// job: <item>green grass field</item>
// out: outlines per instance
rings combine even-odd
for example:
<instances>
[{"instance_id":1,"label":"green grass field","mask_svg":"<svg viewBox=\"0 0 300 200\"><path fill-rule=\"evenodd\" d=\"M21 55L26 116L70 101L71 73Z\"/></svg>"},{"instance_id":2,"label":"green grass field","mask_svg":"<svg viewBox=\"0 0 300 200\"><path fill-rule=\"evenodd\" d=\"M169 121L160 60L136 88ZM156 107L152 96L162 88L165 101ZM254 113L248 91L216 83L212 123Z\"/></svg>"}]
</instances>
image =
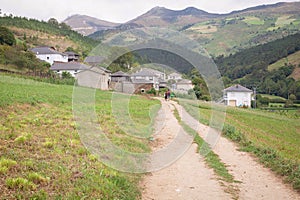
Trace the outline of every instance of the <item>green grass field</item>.
<instances>
[{"instance_id":1,"label":"green grass field","mask_svg":"<svg viewBox=\"0 0 300 200\"><path fill-rule=\"evenodd\" d=\"M257 17L251 16L247 16L243 21L248 24L251 25L264 25L264 21L260 19Z\"/></svg>"},{"instance_id":2,"label":"green grass field","mask_svg":"<svg viewBox=\"0 0 300 200\"><path fill-rule=\"evenodd\" d=\"M267 167L269 167L277 173L285 177L285 179L293 185L295 189L300 190L300 114L300 110L296 110L281 112L280 111L276 112L246 109L228 107L226 113L226 118L225 125L223 129L224 134L241 145L241 150L249 151L256 155ZM205 124L209 124L212 111L210 104L204 102L180 101L180 102L191 115L198 116L199 121Z\"/></svg>"},{"instance_id":3,"label":"green grass field","mask_svg":"<svg viewBox=\"0 0 300 200\"><path fill-rule=\"evenodd\" d=\"M0 173L0 184L1 198L6 199L123 199L140 199L140 190L138 184L141 175L119 172L104 165L83 146L77 132L72 112L72 96L73 86L56 85L3 75L0 74ZM97 91L95 105L99 124L105 131L113 143L126 150L136 152L144 152L149 151L148 140L127 136L116 123L111 113L111 97L112 93L108 92ZM149 109L160 107L157 100L150 100L143 97L133 96L130 100L130 111L133 121L139 122L143 120L146 124L151 124L151 116L149 116Z\"/></svg>"}]
</instances>

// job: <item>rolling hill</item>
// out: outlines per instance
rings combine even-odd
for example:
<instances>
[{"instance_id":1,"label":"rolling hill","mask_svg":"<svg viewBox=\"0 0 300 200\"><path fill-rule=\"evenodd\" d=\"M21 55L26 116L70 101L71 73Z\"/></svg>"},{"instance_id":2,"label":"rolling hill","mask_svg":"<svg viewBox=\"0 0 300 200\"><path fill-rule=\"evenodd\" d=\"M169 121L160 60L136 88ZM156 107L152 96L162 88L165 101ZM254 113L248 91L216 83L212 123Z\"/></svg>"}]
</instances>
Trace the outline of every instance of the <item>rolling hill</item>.
<instances>
[{"instance_id":1,"label":"rolling hill","mask_svg":"<svg viewBox=\"0 0 300 200\"><path fill-rule=\"evenodd\" d=\"M168 28L179 31L183 33L203 46L212 56L225 55L229 55L237 52L243 49L262 44L299 32L300 28L300 2L294 2L292 3L279 3L271 5L265 5L249 8L244 10L236 11L226 14L218 14L210 13L191 7L181 10L172 10L162 7L156 7L144 14L128 22L115 27L111 30L109 29L96 32L89 36L95 39L103 39L107 35L132 28L145 27L151 26Z\"/></svg>"}]
</instances>

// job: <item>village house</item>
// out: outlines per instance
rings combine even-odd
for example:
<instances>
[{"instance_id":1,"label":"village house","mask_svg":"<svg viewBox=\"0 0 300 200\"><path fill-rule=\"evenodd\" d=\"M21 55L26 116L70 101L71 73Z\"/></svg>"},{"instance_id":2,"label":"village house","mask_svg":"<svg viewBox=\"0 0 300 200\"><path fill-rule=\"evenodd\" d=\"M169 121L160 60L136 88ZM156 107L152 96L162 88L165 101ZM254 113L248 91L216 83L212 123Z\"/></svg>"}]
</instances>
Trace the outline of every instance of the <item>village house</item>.
<instances>
[{"instance_id":1,"label":"village house","mask_svg":"<svg viewBox=\"0 0 300 200\"><path fill-rule=\"evenodd\" d=\"M72 77L76 78L76 76L80 71L85 70L90 68L91 67L84 64L77 62L71 61L73 62L54 62L50 69L51 70L61 75L63 72L67 72L71 74Z\"/></svg>"},{"instance_id":2,"label":"village house","mask_svg":"<svg viewBox=\"0 0 300 200\"><path fill-rule=\"evenodd\" d=\"M180 79L182 80L178 80L176 83L176 89L179 90L183 90L187 91L191 89L193 89L193 85L191 80L185 79Z\"/></svg>"},{"instance_id":3,"label":"village house","mask_svg":"<svg viewBox=\"0 0 300 200\"><path fill-rule=\"evenodd\" d=\"M54 47L42 46L44 47L38 47L30 49L30 51L31 51L35 54L38 59L45 61L52 65L55 62L68 62L68 55L60 52L56 51Z\"/></svg>"},{"instance_id":4,"label":"village house","mask_svg":"<svg viewBox=\"0 0 300 200\"><path fill-rule=\"evenodd\" d=\"M159 84L161 80L164 80L165 76L165 74L159 71L147 68L144 68L139 71L131 75L131 81L136 84L143 84L141 83L148 84L152 84L154 89L158 90L159 88Z\"/></svg>"},{"instance_id":5,"label":"village house","mask_svg":"<svg viewBox=\"0 0 300 200\"><path fill-rule=\"evenodd\" d=\"M240 107L244 106L247 107L251 107L251 102L253 91L249 89L238 84L227 88L223 90L224 94L223 96L225 103L225 105L230 106Z\"/></svg>"},{"instance_id":6,"label":"village house","mask_svg":"<svg viewBox=\"0 0 300 200\"><path fill-rule=\"evenodd\" d=\"M79 86L81 86L99 89L104 90L108 90L109 88L110 82L111 80L110 79L111 71L108 70L102 67L93 67L80 71L77 75L77 82Z\"/></svg>"},{"instance_id":7,"label":"village house","mask_svg":"<svg viewBox=\"0 0 300 200\"><path fill-rule=\"evenodd\" d=\"M112 74L111 75L111 82L116 82L129 81L130 79L130 75L124 72L120 71L119 71L117 72L116 72Z\"/></svg>"},{"instance_id":8,"label":"village house","mask_svg":"<svg viewBox=\"0 0 300 200\"><path fill-rule=\"evenodd\" d=\"M174 81L181 80L182 79L182 75L178 73L174 72L170 74L167 76L168 81L169 80L176 80Z\"/></svg>"}]
</instances>

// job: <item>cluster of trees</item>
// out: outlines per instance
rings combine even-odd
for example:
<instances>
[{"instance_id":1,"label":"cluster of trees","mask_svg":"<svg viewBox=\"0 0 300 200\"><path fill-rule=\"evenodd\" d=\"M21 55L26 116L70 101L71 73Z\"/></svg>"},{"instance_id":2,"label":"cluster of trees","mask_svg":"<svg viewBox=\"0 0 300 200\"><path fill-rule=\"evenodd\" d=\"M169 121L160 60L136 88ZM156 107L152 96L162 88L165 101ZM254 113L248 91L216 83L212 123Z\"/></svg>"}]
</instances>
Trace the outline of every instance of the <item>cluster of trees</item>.
<instances>
[{"instance_id":1,"label":"cluster of trees","mask_svg":"<svg viewBox=\"0 0 300 200\"><path fill-rule=\"evenodd\" d=\"M276 70L268 71L268 66L285 57L300 50L300 33L288 36L284 38L258 46L243 50L233 55L229 55L228 57L220 56L214 59L225 81L225 84L235 83L239 83L249 87L256 87L259 93L273 94L287 98L292 94L299 100L300 98L300 86L299 82L289 77L296 66L289 65L283 66Z\"/></svg>"},{"instance_id":2,"label":"cluster of trees","mask_svg":"<svg viewBox=\"0 0 300 200\"><path fill-rule=\"evenodd\" d=\"M80 44L80 45L85 51L89 51L99 43L99 41L95 41L95 40L88 37L83 36L75 31L71 30L71 29L67 24L63 23L59 23L56 19L52 18L48 20L48 22L36 20L37 19L29 19L25 17L18 17L10 15L11 16L8 16L0 17L0 24L5 27L14 26L16 27L39 31L55 35L59 35L64 36L69 38L76 43Z\"/></svg>"},{"instance_id":3,"label":"cluster of trees","mask_svg":"<svg viewBox=\"0 0 300 200\"><path fill-rule=\"evenodd\" d=\"M32 71L37 72L35 71L43 72L47 71L49 68L49 64L41 61L38 59L36 57L32 52L26 51L25 50L23 46L24 45L18 45L16 44L16 40L13 34L8 28L4 27L0 27L0 64L7 65L12 65L17 67L17 68L21 70L25 69L27 71Z\"/></svg>"}]
</instances>

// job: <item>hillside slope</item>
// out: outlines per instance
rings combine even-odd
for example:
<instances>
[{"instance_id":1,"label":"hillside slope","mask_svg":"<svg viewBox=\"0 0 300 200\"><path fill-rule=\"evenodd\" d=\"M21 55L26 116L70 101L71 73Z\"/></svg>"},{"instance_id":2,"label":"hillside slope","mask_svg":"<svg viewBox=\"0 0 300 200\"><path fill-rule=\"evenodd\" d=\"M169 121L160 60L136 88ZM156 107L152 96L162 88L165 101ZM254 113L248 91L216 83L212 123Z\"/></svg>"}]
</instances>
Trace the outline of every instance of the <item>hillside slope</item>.
<instances>
[{"instance_id":1,"label":"hillside slope","mask_svg":"<svg viewBox=\"0 0 300 200\"><path fill-rule=\"evenodd\" d=\"M243 49L262 44L299 32L300 28L300 2L295 2L291 3L279 3L271 5L266 5L254 7L239 11L235 11L227 14L216 14L210 13L191 7L181 10L172 10L161 7L156 7L144 14L126 23L116 27L112 30L101 31L91 34L90 37L97 39L101 39L107 35L134 28L154 26L159 27L168 28L182 32L192 39L200 43L212 56L225 55L238 52Z\"/></svg>"},{"instance_id":2,"label":"hillside slope","mask_svg":"<svg viewBox=\"0 0 300 200\"><path fill-rule=\"evenodd\" d=\"M93 33L97 31L103 30L112 29L118 25L120 25L118 23L114 23L102 20L88 16L84 15L73 15L62 21L73 28L71 29L75 31L76 31L85 36Z\"/></svg>"},{"instance_id":3,"label":"hillside slope","mask_svg":"<svg viewBox=\"0 0 300 200\"><path fill-rule=\"evenodd\" d=\"M233 55L227 57L221 56L214 59L225 80L229 79L235 83L240 83L249 87L253 87L257 88L259 93L274 94L285 98L289 98L289 95L294 94L300 100L300 80L296 78L300 67L294 63L289 63L281 65L281 59L286 59L286 57L297 57L300 46L300 33L299 33L261 45L243 50ZM274 67L271 71L270 66Z\"/></svg>"},{"instance_id":4,"label":"hillside slope","mask_svg":"<svg viewBox=\"0 0 300 200\"><path fill-rule=\"evenodd\" d=\"M88 51L92 49L98 42L90 38L82 36L82 35L76 32L71 30L71 28L64 23L59 23L54 20L49 20L48 22L40 21L33 19L28 19L24 17L15 17L8 16L4 17L0 17L0 26L8 27L12 30L18 39L22 42L26 41L30 47L38 45L48 45L56 47L63 52L67 46L70 45L70 47L77 48L81 52Z\"/></svg>"},{"instance_id":5,"label":"hillside slope","mask_svg":"<svg viewBox=\"0 0 300 200\"><path fill-rule=\"evenodd\" d=\"M300 80L300 51L298 51L288 56L283 58L272 64L268 66L268 70L270 71L278 69L283 66L290 65L296 66L293 72L290 77L294 78L296 80Z\"/></svg>"}]
</instances>

